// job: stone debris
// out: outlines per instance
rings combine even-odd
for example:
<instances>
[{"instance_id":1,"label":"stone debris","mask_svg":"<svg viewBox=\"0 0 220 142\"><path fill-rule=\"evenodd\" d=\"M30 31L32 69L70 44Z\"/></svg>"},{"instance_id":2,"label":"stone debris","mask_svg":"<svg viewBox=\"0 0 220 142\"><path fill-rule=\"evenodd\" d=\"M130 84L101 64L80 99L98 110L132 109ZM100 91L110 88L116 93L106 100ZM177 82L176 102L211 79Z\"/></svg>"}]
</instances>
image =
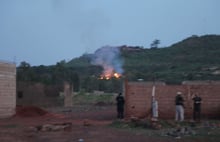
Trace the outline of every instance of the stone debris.
<instances>
[{"instance_id":1,"label":"stone debris","mask_svg":"<svg viewBox=\"0 0 220 142\"><path fill-rule=\"evenodd\" d=\"M171 136L176 138L180 138L184 136L189 136L196 135L196 132L190 127L180 127L176 128L173 128L169 130L166 130L165 133L164 131L162 135L165 136Z\"/></svg>"},{"instance_id":2,"label":"stone debris","mask_svg":"<svg viewBox=\"0 0 220 142\"><path fill-rule=\"evenodd\" d=\"M33 127L33 126L30 127L25 131L30 132L36 132L43 131L41 132L54 131L71 131L72 127L72 123L62 123L58 124L46 124Z\"/></svg>"},{"instance_id":3,"label":"stone debris","mask_svg":"<svg viewBox=\"0 0 220 142\"><path fill-rule=\"evenodd\" d=\"M158 130L162 129L162 125L157 122L151 122L151 127L156 130Z\"/></svg>"},{"instance_id":4,"label":"stone debris","mask_svg":"<svg viewBox=\"0 0 220 142\"><path fill-rule=\"evenodd\" d=\"M138 117L132 116L130 118L131 123L132 122L139 122L140 120Z\"/></svg>"},{"instance_id":5,"label":"stone debris","mask_svg":"<svg viewBox=\"0 0 220 142\"><path fill-rule=\"evenodd\" d=\"M203 122L203 125L202 123L203 127L208 128L216 128L220 127L220 124L212 122L207 121Z\"/></svg>"}]
</instances>

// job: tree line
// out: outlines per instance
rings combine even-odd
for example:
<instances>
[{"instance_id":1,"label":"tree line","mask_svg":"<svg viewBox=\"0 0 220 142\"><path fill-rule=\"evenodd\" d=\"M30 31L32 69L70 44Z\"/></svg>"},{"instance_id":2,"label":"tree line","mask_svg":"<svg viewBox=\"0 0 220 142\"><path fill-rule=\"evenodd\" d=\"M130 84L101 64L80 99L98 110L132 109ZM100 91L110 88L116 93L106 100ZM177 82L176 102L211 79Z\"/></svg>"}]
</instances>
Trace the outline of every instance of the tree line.
<instances>
[{"instance_id":1,"label":"tree line","mask_svg":"<svg viewBox=\"0 0 220 142\"><path fill-rule=\"evenodd\" d=\"M20 63L20 64L17 68L17 81L27 82L34 83L41 83L47 85L64 84L62 83L67 82L73 85L74 92L75 91L82 91L91 92L95 90L103 91L108 92L120 92L122 88L122 84L123 80L121 79L112 78L108 80L100 79L99 75L100 75L102 71L102 67L92 65L84 67L73 67L67 66L67 64L64 60L59 62L55 65L49 66L39 65L41 66L32 66L28 63L24 61Z\"/></svg>"},{"instance_id":2,"label":"tree line","mask_svg":"<svg viewBox=\"0 0 220 142\"><path fill-rule=\"evenodd\" d=\"M118 92L122 91L124 79L131 81L136 81L139 79L146 81L161 81L172 84L178 84L185 80L220 80L220 36L216 35L207 35L203 36L193 36L170 46L171 47L158 48L159 40L156 40L152 43L151 48L145 48L136 46L134 47L121 45L121 55L124 61L123 66L124 71L122 79L111 78L110 80L103 80L99 79L103 69L101 66L91 65L90 60L91 54L85 54L78 58L75 58L68 62L64 60L56 63L56 65L46 66L41 65L39 66L32 66L23 60L17 68L17 81L34 82L39 82L45 84L59 84L67 81L74 85L74 91L78 91L83 90L87 92L91 92L94 90L109 92Z\"/></svg>"}]
</instances>

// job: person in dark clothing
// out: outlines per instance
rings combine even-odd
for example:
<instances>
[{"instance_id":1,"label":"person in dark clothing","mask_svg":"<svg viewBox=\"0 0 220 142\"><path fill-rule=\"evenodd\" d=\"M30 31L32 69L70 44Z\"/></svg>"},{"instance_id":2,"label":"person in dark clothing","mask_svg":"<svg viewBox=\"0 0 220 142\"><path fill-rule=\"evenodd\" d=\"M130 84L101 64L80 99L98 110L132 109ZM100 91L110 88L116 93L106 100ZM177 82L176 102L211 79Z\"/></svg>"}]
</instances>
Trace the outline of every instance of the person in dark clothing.
<instances>
[{"instance_id":1,"label":"person in dark clothing","mask_svg":"<svg viewBox=\"0 0 220 142\"><path fill-rule=\"evenodd\" d=\"M182 95L181 97L182 93L183 92L177 92L177 95L175 99L176 110L175 119L177 121L183 121L184 119L184 101Z\"/></svg>"},{"instance_id":2,"label":"person in dark clothing","mask_svg":"<svg viewBox=\"0 0 220 142\"><path fill-rule=\"evenodd\" d=\"M195 122L197 120L200 121L201 109L201 101L202 101L201 97L200 97L196 94L193 98L194 103L193 112L193 118Z\"/></svg>"},{"instance_id":3,"label":"person in dark clothing","mask_svg":"<svg viewBox=\"0 0 220 142\"><path fill-rule=\"evenodd\" d=\"M122 93L119 93L117 97L116 96L117 106L117 111L118 115L117 113L117 118L122 119L124 118L124 105L125 101L123 95L122 97Z\"/></svg>"}]
</instances>

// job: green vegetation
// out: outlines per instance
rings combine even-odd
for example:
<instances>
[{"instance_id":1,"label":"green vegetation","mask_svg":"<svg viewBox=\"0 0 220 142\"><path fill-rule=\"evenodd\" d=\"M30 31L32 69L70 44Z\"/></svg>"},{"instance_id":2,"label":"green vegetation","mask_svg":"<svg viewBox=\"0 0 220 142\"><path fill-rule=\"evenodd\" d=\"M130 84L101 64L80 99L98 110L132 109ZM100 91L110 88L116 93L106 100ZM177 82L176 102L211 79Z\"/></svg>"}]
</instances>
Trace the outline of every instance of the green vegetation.
<instances>
[{"instance_id":1,"label":"green vegetation","mask_svg":"<svg viewBox=\"0 0 220 142\"><path fill-rule=\"evenodd\" d=\"M151 126L150 121L148 120L136 122L129 121L127 122L116 120L117 121L113 121L112 124L109 125L112 127L123 129L152 129Z\"/></svg>"},{"instance_id":2,"label":"green vegetation","mask_svg":"<svg viewBox=\"0 0 220 142\"><path fill-rule=\"evenodd\" d=\"M220 140L219 121L212 120L206 121L199 123L185 122L177 123L172 120L158 120L157 125L153 125L153 123L149 120L129 121L122 121L116 120L115 122L114 120L110 126L111 127L119 129L123 129L136 133L141 134L141 133L148 136L153 136L171 138L177 138L178 135L182 139L188 140L187 139L198 141L205 139L204 141L209 140L214 141L218 141ZM154 127L156 126L161 126L159 127Z\"/></svg>"},{"instance_id":3,"label":"green vegetation","mask_svg":"<svg viewBox=\"0 0 220 142\"><path fill-rule=\"evenodd\" d=\"M220 69L220 36L210 35L199 37L195 36L191 37L169 47L157 49L144 49L140 51L132 52L128 51L122 53L126 60L124 67L126 71L128 78L133 80L137 78L141 78L145 80L152 80L150 81L157 80L164 81L170 83L179 83L185 80L220 80L220 74L216 74Z\"/></svg>"},{"instance_id":4,"label":"green vegetation","mask_svg":"<svg viewBox=\"0 0 220 142\"><path fill-rule=\"evenodd\" d=\"M81 92L79 93L78 94L73 96L73 104L86 105L106 105L113 104L115 99L115 96L114 95L109 93L105 93L100 95L92 94L86 94Z\"/></svg>"},{"instance_id":5,"label":"green vegetation","mask_svg":"<svg viewBox=\"0 0 220 142\"><path fill-rule=\"evenodd\" d=\"M64 80L74 84L74 91L84 90L87 92L91 92L94 90L98 90L108 92L118 92L122 91L123 86L122 86L124 78L130 81L135 81L140 78L146 81L163 81L169 84L178 84L185 80L220 80L220 35L206 35L201 37L193 36L188 38L180 42L164 48L154 48L146 49L142 47L137 47L123 46L119 47L121 51L121 56L123 60L123 70L124 68L123 78L119 79L113 78L109 80L100 80L99 78L103 70L102 66L95 66L90 63L93 56L93 54L85 54L68 62L64 60L59 62L55 65L49 66L37 66L31 67L27 62L22 62L17 68L17 81L39 82L47 84L52 84L63 83Z\"/></svg>"}]
</instances>

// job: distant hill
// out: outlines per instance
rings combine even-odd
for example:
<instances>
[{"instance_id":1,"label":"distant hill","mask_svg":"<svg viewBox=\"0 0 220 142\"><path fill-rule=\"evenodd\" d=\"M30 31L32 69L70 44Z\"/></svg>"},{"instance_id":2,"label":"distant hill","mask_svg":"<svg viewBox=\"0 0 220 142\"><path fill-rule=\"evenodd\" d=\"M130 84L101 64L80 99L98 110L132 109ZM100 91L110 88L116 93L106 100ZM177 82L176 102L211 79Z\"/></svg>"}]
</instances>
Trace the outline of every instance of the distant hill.
<instances>
[{"instance_id":1,"label":"distant hill","mask_svg":"<svg viewBox=\"0 0 220 142\"><path fill-rule=\"evenodd\" d=\"M163 81L169 84L178 84L185 80L220 80L220 35L205 35L203 36L192 36L170 46L163 48L154 48L148 49L138 46L134 47L125 45L117 47L106 46L99 49L94 54L85 54L68 62L64 60L52 66L39 66L31 67L28 63L24 62L17 68L17 81L41 82L46 84L61 83L64 81L68 81L74 84L74 91L84 90L87 91L99 90L107 92L119 92L122 88L122 83L124 78L131 81L137 81L137 79L142 79L146 81ZM122 73L123 77L120 79L113 78L109 80L101 80L100 77L104 69L107 70L111 68L113 67L115 71Z\"/></svg>"},{"instance_id":2,"label":"distant hill","mask_svg":"<svg viewBox=\"0 0 220 142\"><path fill-rule=\"evenodd\" d=\"M180 82L184 80L220 80L220 35L206 35L204 36L193 36L183 40L170 46L171 47L152 49L147 49L140 47L122 46L118 47L121 51L121 55L124 61L123 67L125 72L124 71L124 75L130 80L136 80L139 78L152 81L157 80L164 81L170 83L176 83ZM84 55L76 59L74 59L67 63L69 67L70 66L74 66L81 65L88 66L92 55Z\"/></svg>"}]
</instances>

